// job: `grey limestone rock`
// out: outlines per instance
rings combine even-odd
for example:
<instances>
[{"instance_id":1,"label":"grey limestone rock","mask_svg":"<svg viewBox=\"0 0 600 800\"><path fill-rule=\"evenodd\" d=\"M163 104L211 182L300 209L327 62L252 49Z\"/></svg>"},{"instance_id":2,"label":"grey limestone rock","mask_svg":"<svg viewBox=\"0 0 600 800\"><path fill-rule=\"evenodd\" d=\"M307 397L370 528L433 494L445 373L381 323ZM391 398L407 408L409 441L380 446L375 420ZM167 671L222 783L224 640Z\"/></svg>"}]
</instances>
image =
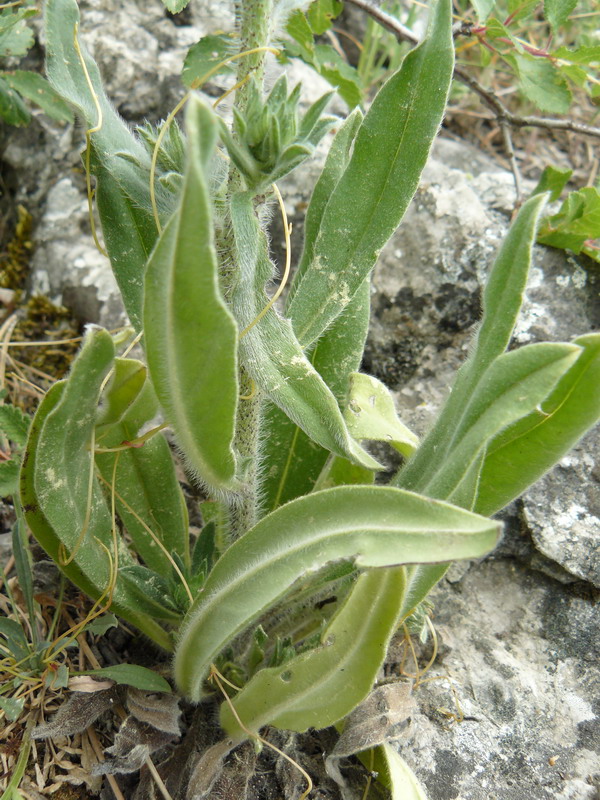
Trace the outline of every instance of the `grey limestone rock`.
<instances>
[{"instance_id":1,"label":"grey limestone rock","mask_svg":"<svg viewBox=\"0 0 600 800\"><path fill-rule=\"evenodd\" d=\"M454 583L445 580L432 594L435 605L434 623L441 641L439 658L426 680L413 694L419 708L406 739L398 742L399 750L427 788L431 800L590 800L598 797L599 780L598 661L597 612L590 592L578 593L511 560L490 558Z\"/></svg>"}]
</instances>

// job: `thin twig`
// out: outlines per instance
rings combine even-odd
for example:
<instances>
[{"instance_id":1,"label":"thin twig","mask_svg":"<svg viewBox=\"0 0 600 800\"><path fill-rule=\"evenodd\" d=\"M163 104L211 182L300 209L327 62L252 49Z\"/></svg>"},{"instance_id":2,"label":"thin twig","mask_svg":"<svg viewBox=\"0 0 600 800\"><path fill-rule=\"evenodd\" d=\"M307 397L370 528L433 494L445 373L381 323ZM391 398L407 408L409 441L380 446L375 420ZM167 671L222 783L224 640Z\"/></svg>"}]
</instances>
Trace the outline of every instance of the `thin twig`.
<instances>
[{"instance_id":1,"label":"thin twig","mask_svg":"<svg viewBox=\"0 0 600 800\"><path fill-rule=\"evenodd\" d=\"M521 116L513 113L506 108L493 91L485 88L477 80L473 78L461 67L455 66L454 77L466 85L480 97L483 101L494 113L500 124L504 123L515 128L528 127L536 127L554 130L567 130L582 134L600 138L600 128L570 119L561 119L532 116ZM384 11L369 0L348 0L349 3L363 10L400 40L417 44L419 40L415 33L401 23L390 14Z\"/></svg>"},{"instance_id":2,"label":"thin twig","mask_svg":"<svg viewBox=\"0 0 600 800\"><path fill-rule=\"evenodd\" d=\"M86 731L94 752L100 763L105 760L101 746L94 729L90 726ZM122 793L114 775L110 774L105 775L117 800L125 800L123 793Z\"/></svg>"},{"instance_id":3,"label":"thin twig","mask_svg":"<svg viewBox=\"0 0 600 800\"><path fill-rule=\"evenodd\" d=\"M455 77L474 91L488 106L495 114L499 121L504 120L514 128L529 127L536 127L554 130L567 130L582 134L600 138L600 127L593 126L570 119L562 119L531 116L522 116L514 114L506 108L493 91L485 88L460 67L455 67L454 72ZM349 2L365 2L365 0L349 0Z\"/></svg>"},{"instance_id":4,"label":"thin twig","mask_svg":"<svg viewBox=\"0 0 600 800\"><path fill-rule=\"evenodd\" d=\"M172 800L172 796L171 796L158 771L151 758L148 757L145 763L149 770L161 794L165 800Z\"/></svg>"},{"instance_id":5,"label":"thin twig","mask_svg":"<svg viewBox=\"0 0 600 800\"><path fill-rule=\"evenodd\" d=\"M506 120L500 119L499 123L503 139L505 152L509 159L514 180L516 197L515 208L517 209L520 207L522 199L521 184L521 177L513 145L510 127Z\"/></svg>"}]
</instances>

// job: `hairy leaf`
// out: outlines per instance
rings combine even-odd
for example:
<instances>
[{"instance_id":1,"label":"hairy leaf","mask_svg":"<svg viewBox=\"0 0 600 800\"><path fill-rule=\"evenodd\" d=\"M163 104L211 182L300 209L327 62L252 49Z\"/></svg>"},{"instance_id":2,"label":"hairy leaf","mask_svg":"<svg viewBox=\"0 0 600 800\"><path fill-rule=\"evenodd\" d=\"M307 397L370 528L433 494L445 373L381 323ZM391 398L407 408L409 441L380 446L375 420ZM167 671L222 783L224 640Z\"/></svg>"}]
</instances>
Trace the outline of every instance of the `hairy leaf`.
<instances>
[{"instance_id":1,"label":"hairy leaf","mask_svg":"<svg viewBox=\"0 0 600 800\"><path fill-rule=\"evenodd\" d=\"M188 105L186 120L188 139L186 174L179 209L166 226L147 265L144 310L145 341L149 367L154 387L189 464L201 479L213 488L234 489L237 485L235 474L236 465L232 445L238 396L237 359L237 329L232 315L221 296L218 280L218 262L213 239L212 208L206 180L206 170L216 142L217 127L214 115L194 96Z\"/></svg>"},{"instance_id":2,"label":"hairy leaf","mask_svg":"<svg viewBox=\"0 0 600 800\"><path fill-rule=\"evenodd\" d=\"M364 439L387 442L405 456L411 456L418 446L418 438L398 419L393 399L387 387L375 378L364 373L351 373L348 401L344 414L350 432L357 440Z\"/></svg>"},{"instance_id":3,"label":"hairy leaf","mask_svg":"<svg viewBox=\"0 0 600 800\"><path fill-rule=\"evenodd\" d=\"M430 496L446 499L456 488L481 451L497 433L517 420L529 414L548 396L562 376L577 360L581 352L578 347L567 344L540 343L527 346L500 356L495 360L479 382L456 428L448 454L422 490Z\"/></svg>"},{"instance_id":4,"label":"hairy leaf","mask_svg":"<svg viewBox=\"0 0 600 800\"><path fill-rule=\"evenodd\" d=\"M371 571L360 576L350 595L324 631L317 649L299 655L279 667L260 670L233 700L235 711L246 727L255 732L266 725L302 732L311 727L321 729L338 722L363 700L372 687L386 654L389 641L397 627L405 577L405 569L400 567L379 572ZM221 706L221 724L230 735L241 738L245 736L227 703Z\"/></svg>"},{"instance_id":5,"label":"hairy leaf","mask_svg":"<svg viewBox=\"0 0 600 800\"><path fill-rule=\"evenodd\" d=\"M228 34L206 36L201 39L189 49L184 61L182 76L183 83L189 87L202 86L208 73L212 72L211 77L217 74L234 72L231 64L223 64L216 72L211 71L236 52L239 45L235 38Z\"/></svg>"},{"instance_id":6,"label":"hairy leaf","mask_svg":"<svg viewBox=\"0 0 600 800\"><path fill-rule=\"evenodd\" d=\"M142 362L135 359L121 358L115 358L111 377L101 400L101 407L97 416L96 429L96 435L97 443L100 444L105 431L109 427L122 421L138 398L146 383L147 375L147 368ZM157 413L159 407L155 403L155 408L150 412L149 419ZM148 420L144 419L140 424Z\"/></svg>"},{"instance_id":7,"label":"hairy leaf","mask_svg":"<svg viewBox=\"0 0 600 800\"><path fill-rule=\"evenodd\" d=\"M491 442L483 465L475 508L480 513L493 514L518 496L557 462L600 418L600 333L578 337L573 343L584 348L577 360L561 379L552 393L536 409L501 432Z\"/></svg>"},{"instance_id":8,"label":"hairy leaf","mask_svg":"<svg viewBox=\"0 0 600 800\"><path fill-rule=\"evenodd\" d=\"M188 614L176 652L175 673L180 690L193 699L199 699L207 669L225 644L285 595L294 581L321 568L332 561L348 560L363 568L391 566L419 562L436 562L482 555L494 545L499 531L499 524L453 506L389 487L353 486L321 491L291 502L268 515L229 548L214 567L200 595Z\"/></svg>"},{"instance_id":9,"label":"hairy leaf","mask_svg":"<svg viewBox=\"0 0 600 800\"><path fill-rule=\"evenodd\" d=\"M232 295L232 302L238 322L244 329L240 337L240 358L251 377L270 400L274 403L315 442L326 449L373 469L379 468L379 464L355 442L349 434L335 398L321 377L305 355L294 335L289 321L281 318L273 308L252 325L268 301L263 288L273 272L268 255L266 238L255 215L251 193L237 193L231 199L231 215L240 274Z\"/></svg>"},{"instance_id":10,"label":"hairy leaf","mask_svg":"<svg viewBox=\"0 0 600 800\"><path fill-rule=\"evenodd\" d=\"M109 486L112 482L113 470L116 460L115 501L119 515L134 543L136 551L147 566L164 575L170 574L172 568L171 555L176 554L189 564L188 516L182 491L176 477L174 464L170 449L162 434L157 433L142 444L111 452L96 453L96 465ZM102 424L98 425L96 441L99 448L118 448L135 439L143 426L156 417L159 407L152 385L146 378L146 369L141 362L131 359L117 359L115 363L115 376L106 391L106 408L100 419ZM150 534L148 528L162 544L162 549Z\"/></svg>"},{"instance_id":11,"label":"hairy leaf","mask_svg":"<svg viewBox=\"0 0 600 800\"><path fill-rule=\"evenodd\" d=\"M375 264L379 252L397 227L417 187L419 178L443 115L452 74L454 51L451 32L451 8L448 0L439 0L433 13L432 23L426 40L406 56L400 69L380 90L359 129L350 162L335 188L325 210L310 267L306 270L289 307L289 313L299 340L304 347L310 345L328 326L350 301Z\"/></svg>"},{"instance_id":12,"label":"hairy leaf","mask_svg":"<svg viewBox=\"0 0 600 800\"><path fill-rule=\"evenodd\" d=\"M264 472L262 487L263 507L269 511L294 498L311 491L327 460L328 451L316 444L276 406L271 406L265 413L263 422L264 440L263 460ZM351 302L328 329L310 353L310 360L342 407L346 399L348 375L359 368L361 361L368 329L370 312L370 283L367 279ZM349 161L352 143L363 116L358 108L344 121L333 140L323 169L312 194L305 221L303 254L290 290L289 301L301 276L310 262L322 215L333 190Z\"/></svg>"},{"instance_id":13,"label":"hairy leaf","mask_svg":"<svg viewBox=\"0 0 600 800\"><path fill-rule=\"evenodd\" d=\"M129 318L137 331L141 329L144 266L158 236L150 205L149 190L150 158L143 144L133 136L104 93L98 68L81 41L79 46L93 89L92 93L74 42L80 19L76 0L48 0L46 7L46 63L49 80L61 97L74 107L89 128L101 126L91 136L93 152L92 169L97 179L96 197L107 249ZM172 198L157 182L157 200L163 219L172 210Z\"/></svg>"},{"instance_id":14,"label":"hairy leaf","mask_svg":"<svg viewBox=\"0 0 600 800\"><path fill-rule=\"evenodd\" d=\"M429 800L426 792L411 769L397 751L393 744L384 743L375 749L375 757L372 768L378 773L378 780L386 785L391 793L391 800Z\"/></svg>"},{"instance_id":15,"label":"hairy leaf","mask_svg":"<svg viewBox=\"0 0 600 800\"><path fill-rule=\"evenodd\" d=\"M112 522L104 495L94 474L92 447L97 405L101 385L113 362L114 346L111 336L101 328L90 328L80 352L72 367L68 380L55 383L40 405L32 424L21 471L21 500L27 523L36 538L69 579L94 599L106 595L111 577L111 568L117 557L120 567L132 563L131 555L120 538L116 537L116 552L112 534ZM112 597L112 609L130 621L167 649L171 648L170 637L144 610L117 578Z\"/></svg>"},{"instance_id":16,"label":"hairy leaf","mask_svg":"<svg viewBox=\"0 0 600 800\"><path fill-rule=\"evenodd\" d=\"M437 470L443 462L459 422L478 382L494 360L505 351L512 335L521 306L531 261L531 251L535 237L537 223L546 198L541 195L532 198L525 203L511 227L497 255L487 281L483 296L483 318L475 336L475 342L468 359L457 374L452 391L439 414L434 426L411 459L393 480L394 484L418 491L423 489L433 472Z\"/></svg>"},{"instance_id":17,"label":"hairy leaf","mask_svg":"<svg viewBox=\"0 0 600 800\"><path fill-rule=\"evenodd\" d=\"M316 444L282 412L276 407L271 407L265 415L264 426L265 443L263 452L265 473L262 487L264 509L270 510L313 489L324 467L329 455L328 451ZM369 323L370 307L370 284L367 280L344 311L320 339L310 354L310 361L332 392L341 406L345 401L348 384L348 375L360 366ZM365 468L352 464L365 476ZM372 483L372 476L360 482Z\"/></svg>"},{"instance_id":18,"label":"hairy leaf","mask_svg":"<svg viewBox=\"0 0 600 800\"><path fill-rule=\"evenodd\" d=\"M130 686L142 690L153 692L171 692L171 688L167 681L156 672L145 667L132 664L121 663L113 666L90 670L85 671L80 674L102 677L114 680L117 684Z\"/></svg>"},{"instance_id":19,"label":"hairy leaf","mask_svg":"<svg viewBox=\"0 0 600 800\"><path fill-rule=\"evenodd\" d=\"M82 732L91 725L101 714L115 706L121 700L117 686L92 693L84 692L73 692L67 701L62 704L49 722L38 725L32 732L32 739L54 738L60 736L66 736Z\"/></svg>"},{"instance_id":20,"label":"hairy leaf","mask_svg":"<svg viewBox=\"0 0 600 800\"><path fill-rule=\"evenodd\" d=\"M326 207L337 184L349 163L352 146L358 130L363 120L363 115L360 109L355 109L341 125L332 142L320 176L313 190L304 223L304 243L302 255L294 276L286 304L289 305L302 278L313 259L315 246L322 218Z\"/></svg>"},{"instance_id":21,"label":"hairy leaf","mask_svg":"<svg viewBox=\"0 0 600 800\"><path fill-rule=\"evenodd\" d=\"M69 106L59 95L42 75L28 70L17 70L9 72L1 72L0 76L8 85L12 89L38 106L49 116L61 122L73 122L73 114Z\"/></svg>"},{"instance_id":22,"label":"hairy leaf","mask_svg":"<svg viewBox=\"0 0 600 800\"><path fill-rule=\"evenodd\" d=\"M134 565L121 568L120 577L124 582L132 596L142 600L156 619L163 619L172 622L180 622L181 613L176 606L171 596L171 588L168 581L161 575L141 565Z\"/></svg>"}]
</instances>

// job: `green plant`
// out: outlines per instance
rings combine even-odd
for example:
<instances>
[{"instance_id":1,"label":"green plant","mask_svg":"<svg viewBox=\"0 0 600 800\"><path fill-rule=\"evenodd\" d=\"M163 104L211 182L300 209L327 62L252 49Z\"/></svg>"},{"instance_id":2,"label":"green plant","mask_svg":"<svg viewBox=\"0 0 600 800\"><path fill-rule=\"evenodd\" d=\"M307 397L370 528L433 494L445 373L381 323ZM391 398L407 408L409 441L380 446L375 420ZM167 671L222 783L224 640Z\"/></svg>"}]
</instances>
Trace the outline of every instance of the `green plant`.
<instances>
[{"instance_id":1,"label":"green plant","mask_svg":"<svg viewBox=\"0 0 600 800\"><path fill-rule=\"evenodd\" d=\"M466 19L473 15L467 5L473 5L477 18L468 32L475 37L456 51L465 55L468 64L488 73L501 82L508 79L516 85L521 101L530 102L542 111L561 114L568 113L573 102L573 91L595 102L600 95L600 51L597 44L597 6L585 0L546 0L543 4L536 2L515 2L511 0L475 0L470 4L462 3Z\"/></svg>"},{"instance_id":2,"label":"green plant","mask_svg":"<svg viewBox=\"0 0 600 800\"><path fill-rule=\"evenodd\" d=\"M537 236L538 242L554 247L571 251L577 254L582 252L596 261L600 261L600 247L596 240L600 240L600 193L596 187L589 186L568 193L556 214L546 216L542 221ZM550 191L550 200L557 200L572 175L572 170L562 170L549 166L543 172L534 194Z\"/></svg>"},{"instance_id":3,"label":"green plant","mask_svg":"<svg viewBox=\"0 0 600 800\"><path fill-rule=\"evenodd\" d=\"M67 122L72 121L73 116L69 107L52 88L46 79L37 73L29 70L0 70L0 117L9 124L20 127L28 124L32 118L25 99L41 108L47 114L58 121ZM26 55L33 45L34 41L33 33L25 21L38 13L35 0L20 0L4 4L0 8L0 59L20 58Z\"/></svg>"},{"instance_id":4,"label":"green plant","mask_svg":"<svg viewBox=\"0 0 600 800\"><path fill-rule=\"evenodd\" d=\"M452 559L481 557L495 545L501 526L489 518L553 465L600 416L600 335L587 334L570 343L541 343L507 352L527 279L531 248L546 195L535 196L523 206L495 260L484 295L483 317L469 356L434 427L422 443L397 419L387 388L358 372L369 319L369 277L379 252L398 225L414 193L444 111L454 67L450 1L439 0L432 11L429 33L378 93L365 117L358 108L339 126L307 211L303 254L281 315L265 292L273 273L266 230L269 206L278 193L270 184L306 158L331 125L319 100L302 118L283 78L265 98L262 86L264 49L271 44L271 1L247 0L242 4L234 123L232 131L193 93L187 104L184 135L175 123L129 131L104 95L97 67L78 40L79 15L75 0L48 0L45 13L49 80L87 125L86 163L96 180L96 198L106 247L132 326L146 353L146 363L123 354L127 339L91 325L68 378L49 389L33 420L21 470L20 501L33 534L70 580L93 598L111 599L112 609L174 655L173 674L178 690L194 702L211 690L207 678L224 676L241 689L222 706L221 723L235 744L268 724L299 731L339 723L369 694L397 625L418 611ZM160 432L168 423L188 470L206 490L204 527L193 542L170 448ZM365 439L391 441L407 460L388 486L372 484L380 465L360 443ZM415 786L395 755L380 753L392 782ZM166 423L153 422L162 410Z\"/></svg>"}]
</instances>

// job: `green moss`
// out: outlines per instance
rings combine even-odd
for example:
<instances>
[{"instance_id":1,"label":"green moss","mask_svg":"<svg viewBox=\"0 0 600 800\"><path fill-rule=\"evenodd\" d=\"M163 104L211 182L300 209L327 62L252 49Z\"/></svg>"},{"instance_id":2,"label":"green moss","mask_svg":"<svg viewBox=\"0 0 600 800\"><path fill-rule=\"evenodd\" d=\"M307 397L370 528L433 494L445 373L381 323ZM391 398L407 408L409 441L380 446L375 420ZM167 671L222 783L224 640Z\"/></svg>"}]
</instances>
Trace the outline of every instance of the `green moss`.
<instances>
[{"instance_id":1,"label":"green moss","mask_svg":"<svg viewBox=\"0 0 600 800\"><path fill-rule=\"evenodd\" d=\"M64 340L79 336L79 325L67 308L55 304L48 298L42 295L27 297L26 288L34 246L31 236L33 227L32 215L20 204L17 208L17 220L12 237L0 255L0 287L14 291L14 296L7 306L7 313L17 313L18 321L11 335L12 342ZM19 373L43 389L47 389L53 380L64 377L77 350L78 342L53 346L45 344L39 347L15 348L10 351L17 364L7 366L7 378L11 372ZM13 401L25 408L30 404L26 396L21 397L17 387L23 384L17 380L12 382L15 387Z\"/></svg>"},{"instance_id":2,"label":"green moss","mask_svg":"<svg viewBox=\"0 0 600 800\"><path fill-rule=\"evenodd\" d=\"M12 337L14 341L63 340L79 336L79 326L66 307L57 305L41 294L28 299L22 307L25 313L24 317L16 326ZM22 350L20 360L30 366L58 379L65 375L78 348L78 343L70 343L55 346L47 345L36 348L27 348Z\"/></svg>"},{"instance_id":3,"label":"green moss","mask_svg":"<svg viewBox=\"0 0 600 800\"><path fill-rule=\"evenodd\" d=\"M33 244L31 240L32 222L32 217L23 206L19 205L17 209L18 216L13 237L7 245L5 254L0 254L0 288L4 288L19 291L24 288L29 269L29 264L33 249Z\"/></svg>"}]
</instances>

